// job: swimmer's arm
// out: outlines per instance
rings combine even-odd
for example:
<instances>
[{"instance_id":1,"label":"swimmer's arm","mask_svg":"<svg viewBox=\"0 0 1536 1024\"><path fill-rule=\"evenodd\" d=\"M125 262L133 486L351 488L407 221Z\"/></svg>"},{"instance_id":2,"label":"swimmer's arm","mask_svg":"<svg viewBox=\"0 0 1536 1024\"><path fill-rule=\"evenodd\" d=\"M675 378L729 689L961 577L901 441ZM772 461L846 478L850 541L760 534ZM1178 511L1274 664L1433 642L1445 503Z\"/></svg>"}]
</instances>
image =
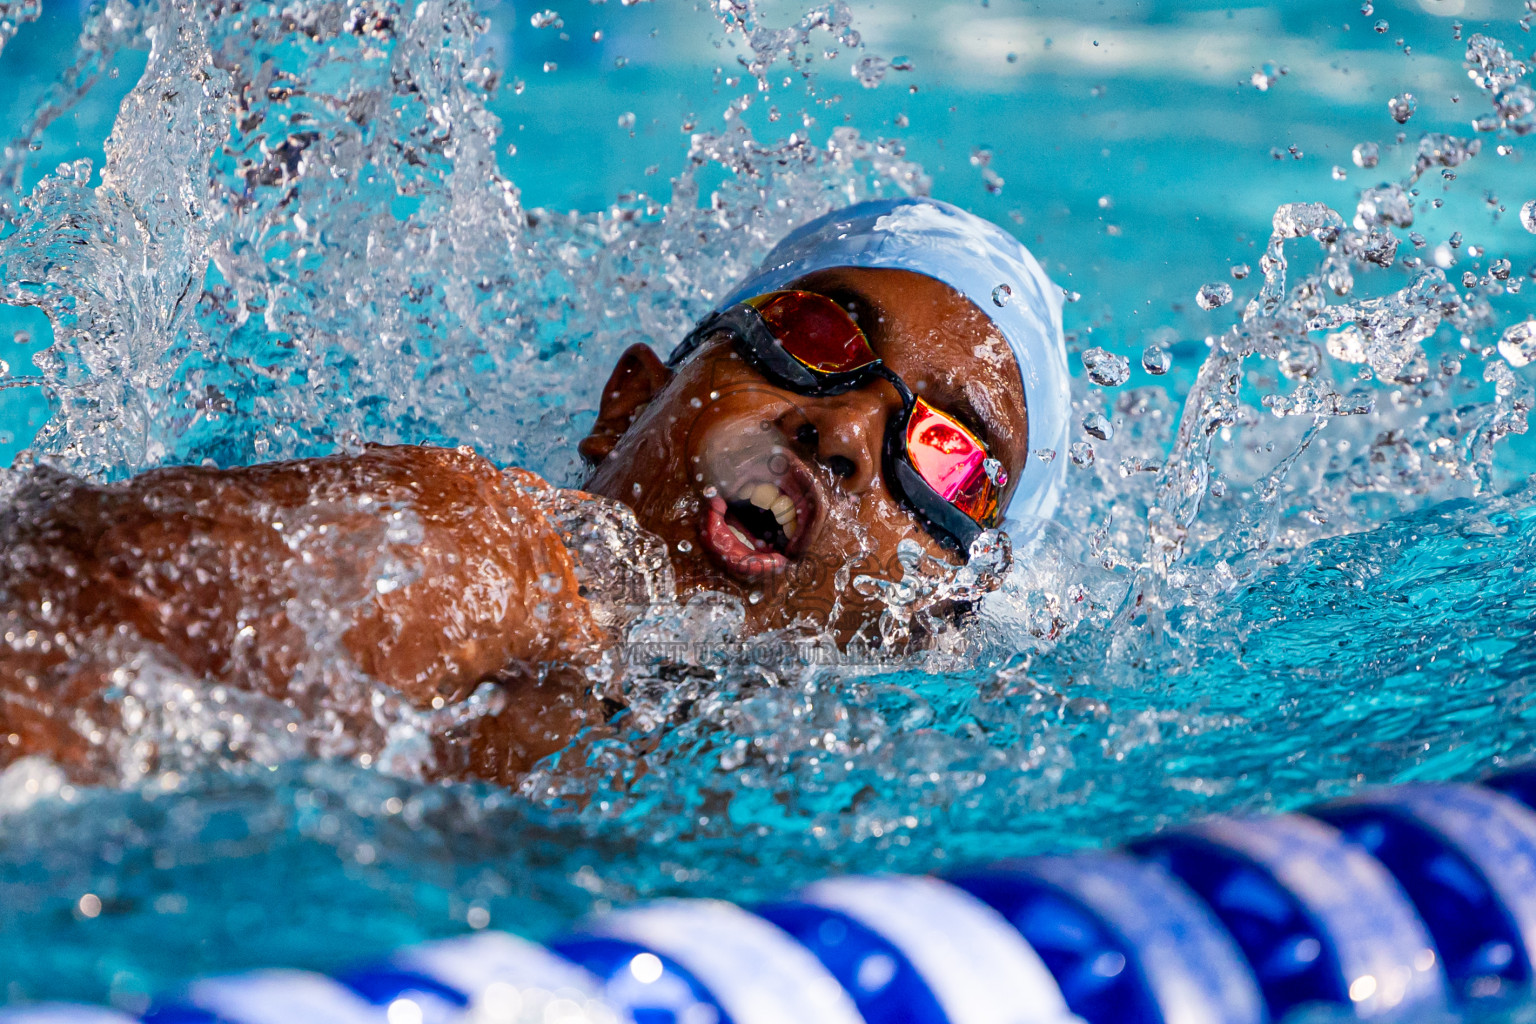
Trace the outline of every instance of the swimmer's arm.
<instances>
[{"instance_id":1,"label":"swimmer's arm","mask_svg":"<svg viewBox=\"0 0 1536 1024\"><path fill-rule=\"evenodd\" d=\"M465 450L405 447L371 449L357 459L387 463L385 494L403 487L414 494L411 507L421 528L421 542L413 548L405 585L376 596L344 638L355 659L368 673L421 703L461 700L479 683L499 673L525 673L542 664L588 665L596 660L603 638L578 587L574 560L538 504L543 481L522 471L499 472L486 460Z\"/></svg>"},{"instance_id":2,"label":"swimmer's arm","mask_svg":"<svg viewBox=\"0 0 1536 1024\"><path fill-rule=\"evenodd\" d=\"M473 452L398 446L349 455L228 470L183 467L158 470L112 486L53 481L28 503L28 520L13 529L0 576L8 636L68 638L0 659L0 738L15 735L0 761L29 752L85 751L59 732L75 733L86 704L92 721L109 730L115 706L99 701L119 660L145 645L190 675L310 703L313 681L325 684L335 666L314 652L325 645L420 708L459 702L486 679L516 687L550 662L579 667L595 660L603 637L577 589L572 558L530 494Z\"/></svg>"}]
</instances>

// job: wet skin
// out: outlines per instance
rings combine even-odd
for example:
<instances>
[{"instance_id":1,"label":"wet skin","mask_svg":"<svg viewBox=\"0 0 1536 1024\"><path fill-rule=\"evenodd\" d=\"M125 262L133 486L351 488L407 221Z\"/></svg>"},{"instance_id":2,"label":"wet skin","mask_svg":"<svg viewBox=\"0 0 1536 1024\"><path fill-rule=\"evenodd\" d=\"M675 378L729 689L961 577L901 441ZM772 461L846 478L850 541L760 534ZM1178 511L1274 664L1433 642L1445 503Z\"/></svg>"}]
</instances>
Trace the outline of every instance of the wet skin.
<instances>
[{"instance_id":1,"label":"wet skin","mask_svg":"<svg viewBox=\"0 0 1536 1024\"><path fill-rule=\"evenodd\" d=\"M117 668L127 660L158 660L177 674L273 697L309 716L321 705L312 682L338 654L373 685L420 710L455 705L486 681L496 684L489 712L432 736L439 774L510 782L584 728L602 729L609 711L582 672L610 642L577 586L574 560L545 511L556 489L519 470L501 471L473 451L406 446L227 470L173 466L109 486L44 474L32 480L22 513L0 514L0 767L30 753L47 756L84 781L115 777L124 734ZM772 386L718 336L673 371L644 345L626 351L603 393L598 420L580 450L594 466L588 489L631 506L640 525L668 543L681 593L705 588L741 596L753 631L800 622L833 629L842 643L875 622L884 606L853 583L860 574L896 580L896 544L909 537L938 557L954 560L882 483L885 426L900 407L895 391L883 380L833 397L806 398ZM967 423L1016 481L1026 458L1026 404L1012 352L984 315L943 284L909 272L843 269L810 275L796 285L831 296L853 312L877 352L917 394ZM782 494L787 527L735 497L749 485ZM398 558L411 569L399 583L376 586L379 557ZM314 616L326 617L338 651L314 654ZM408 522L410 535L391 541L389 528ZM591 500L576 492L558 492L567 503ZM348 729L372 725L360 711Z\"/></svg>"},{"instance_id":2,"label":"wet skin","mask_svg":"<svg viewBox=\"0 0 1536 1024\"><path fill-rule=\"evenodd\" d=\"M749 366L722 333L672 371L647 346L637 345L625 353L603 393L599 419L580 451L595 467L586 489L631 505L641 525L667 541L681 587L727 591L747 601L748 626L759 631L801 621L833 628L843 644L877 618L882 607L873 595L852 585L858 575L897 579L896 545L909 537L939 558L955 560L894 496L883 480L883 445L887 423L901 411L896 390L882 380L840 395L812 399L775 387ZM912 271L844 269L809 274L791 286L830 296L852 312L878 354L921 398L957 417L978 434L1006 470L1005 504L1026 461L1027 417L1020 374L1009 346L987 317L950 287ZM710 520L710 507L761 481L775 484L795 505L796 537L774 549L750 551Z\"/></svg>"}]
</instances>

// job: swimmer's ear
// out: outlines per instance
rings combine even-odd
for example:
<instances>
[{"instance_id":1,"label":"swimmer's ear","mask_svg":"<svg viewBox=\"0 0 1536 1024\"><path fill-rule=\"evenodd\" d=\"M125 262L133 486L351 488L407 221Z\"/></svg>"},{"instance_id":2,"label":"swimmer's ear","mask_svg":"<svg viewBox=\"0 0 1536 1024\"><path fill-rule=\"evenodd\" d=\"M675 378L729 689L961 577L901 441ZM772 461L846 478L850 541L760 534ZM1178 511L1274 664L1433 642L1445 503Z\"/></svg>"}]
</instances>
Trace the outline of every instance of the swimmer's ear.
<instances>
[{"instance_id":1,"label":"swimmer's ear","mask_svg":"<svg viewBox=\"0 0 1536 1024\"><path fill-rule=\"evenodd\" d=\"M647 344L640 343L630 347L622 354L603 391L597 419L590 433L578 445L579 454L590 466L596 466L609 456L622 436L643 408L659 394L674 374Z\"/></svg>"}]
</instances>

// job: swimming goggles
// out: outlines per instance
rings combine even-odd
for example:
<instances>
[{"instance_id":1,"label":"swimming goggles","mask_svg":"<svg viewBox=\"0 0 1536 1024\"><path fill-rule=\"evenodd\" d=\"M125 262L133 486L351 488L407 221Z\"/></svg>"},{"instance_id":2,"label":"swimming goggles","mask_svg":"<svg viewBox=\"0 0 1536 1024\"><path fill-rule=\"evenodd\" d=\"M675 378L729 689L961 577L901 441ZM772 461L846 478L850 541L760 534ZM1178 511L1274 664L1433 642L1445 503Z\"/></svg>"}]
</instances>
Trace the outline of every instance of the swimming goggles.
<instances>
[{"instance_id":1,"label":"swimming goggles","mask_svg":"<svg viewBox=\"0 0 1536 1024\"><path fill-rule=\"evenodd\" d=\"M902 400L902 411L889 422L883 444L884 471L889 488L942 541L953 541L963 553L983 530L993 527L999 518L1001 489L1007 478L980 439L957 420L917 397L896 373L884 365L851 314L831 298L807 291L788 290L765 293L710 315L695 328L668 361L675 367L717 331L729 334L748 363L775 385L809 398L836 395L880 379L890 382Z\"/></svg>"}]
</instances>

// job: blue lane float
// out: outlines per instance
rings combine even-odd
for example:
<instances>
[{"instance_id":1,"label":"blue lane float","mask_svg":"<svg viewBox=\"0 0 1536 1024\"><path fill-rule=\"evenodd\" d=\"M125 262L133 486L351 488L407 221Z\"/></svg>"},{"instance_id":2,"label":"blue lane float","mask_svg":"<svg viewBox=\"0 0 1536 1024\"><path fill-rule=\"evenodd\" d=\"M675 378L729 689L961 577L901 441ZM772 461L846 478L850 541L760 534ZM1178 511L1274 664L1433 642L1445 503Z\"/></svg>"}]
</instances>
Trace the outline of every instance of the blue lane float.
<instances>
[{"instance_id":1,"label":"blue lane float","mask_svg":"<svg viewBox=\"0 0 1536 1024\"><path fill-rule=\"evenodd\" d=\"M1264 1024L1265 1006L1257 983L1234 940L1192 891L1161 867L1118 853L1084 853L1073 856L1027 858L958 874L950 879L1002 914L1039 953L1054 975L1071 1009L1090 1024Z\"/></svg>"},{"instance_id":2,"label":"blue lane float","mask_svg":"<svg viewBox=\"0 0 1536 1024\"><path fill-rule=\"evenodd\" d=\"M1163 831L1120 850L1027 858L959 871L948 877L853 876L816 882L785 900L749 910L716 900L666 900L604 914L546 946L492 931L418 946L334 977L293 970L261 971L194 982L137 1017L101 1008L53 1005L0 1009L0 1024L500 1024L556 1020L573 1024L1269 1024L1303 1007L1321 1005L1362 1019L1529 996L1536 990L1536 767L1523 767L1475 785L1408 785L1371 791L1292 814L1243 819L1217 818Z\"/></svg>"},{"instance_id":3,"label":"blue lane float","mask_svg":"<svg viewBox=\"0 0 1536 1024\"><path fill-rule=\"evenodd\" d=\"M1484 787L1451 785L1406 785L1389 791L1367 793L1312 809L1308 813L1335 826L1386 866L1408 895L1433 938L1449 981L1463 998L1499 997L1531 986L1536 945L1536 816L1514 799Z\"/></svg>"},{"instance_id":4,"label":"blue lane float","mask_svg":"<svg viewBox=\"0 0 1536 1024\"><path fill-rule=\"evenodd\" d=\"M758 913L811 951L852 997L866 1024L1080 1024L1069 1010L1058 985L1035 949L996 911L959 888L931 877L849 877L824 880L802 890L793 900L758 909Z\"/></svg>"},{"instance_id":5,"label":"blue lane float","mask_svg":"<svg viewBox=\"0 0 1536 1024\"><path fill-rule=\"evenodd\" d=\"M1302 1005L1321 1002L1351 1008L1360 1018L1413 1009L1432 1010L1444 1003L1446 982L1427 930L1391 874L1362 848L1322 822L1294 815L1252 819L1215 818L1159 834L1132 845L1139 854L1165 867L1204 899L1241 948L1260 985L1272 1017L1278 1019Z\"/></svg>"},{"instance_id":6,"label":"blue lane float","mask_svg":"<svg viewBox=\"0 0 1536 1024\"><path fill-rule=\"evenodd\" d=\"M851 996L811 952L766 920L732 904L710 900L667 900L609 914L592 921L585 934L555 943L553 948L598 976L610 1003L640 1024L767 1024L795 1021L805 1024L864 1024Z\"/></svg>"}]
</instances>

